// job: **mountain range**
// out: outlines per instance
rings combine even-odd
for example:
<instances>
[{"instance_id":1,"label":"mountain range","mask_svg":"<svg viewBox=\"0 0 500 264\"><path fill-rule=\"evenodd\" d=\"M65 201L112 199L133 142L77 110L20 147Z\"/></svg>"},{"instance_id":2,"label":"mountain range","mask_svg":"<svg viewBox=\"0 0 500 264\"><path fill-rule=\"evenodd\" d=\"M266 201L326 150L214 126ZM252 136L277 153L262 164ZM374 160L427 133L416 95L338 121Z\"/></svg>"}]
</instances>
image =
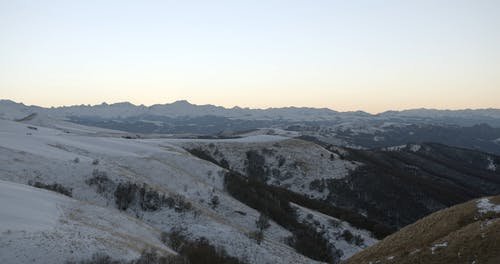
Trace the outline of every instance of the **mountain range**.
<instances>
[{"instance_id":1,"label":"mountain range","mask_svg":"<svg viewBox=\"0 0 500 264\"><path fill-rule=\"evenodd\" d=\"M30 112L42 112L59 117L76 117L125 118L144 116L158 116L174 118L179 117L217 116L235 119L254 120L312 121L335 121L340 119L351 118L361 119L367 118L384 120L410 118L417 120L431 120L454 119L449 122L467 122L490 123L494 126L500 126L500 109L454 110L417 109L398 111L388 111L377 114L371 114L361 111L340 112L326 108L293 107L258 109L243 108L239 107L227 108L208 104L204 105L196 105L183 100L168 104L157 104L149 106L137 105L128 102L124 102L111 104L103 103L99 105L78 105L46 108L37 106L28 106L8 100L0 100L0 107L2 114L19 115L25 115Z\"/></svg>"}]
</instances>

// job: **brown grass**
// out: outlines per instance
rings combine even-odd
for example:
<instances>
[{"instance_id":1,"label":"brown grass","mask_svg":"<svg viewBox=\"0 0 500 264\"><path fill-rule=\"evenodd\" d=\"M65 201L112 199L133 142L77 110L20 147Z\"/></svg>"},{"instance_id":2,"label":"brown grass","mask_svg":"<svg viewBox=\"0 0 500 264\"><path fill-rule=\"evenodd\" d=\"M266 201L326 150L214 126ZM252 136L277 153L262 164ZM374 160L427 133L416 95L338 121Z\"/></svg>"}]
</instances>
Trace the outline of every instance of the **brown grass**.
<instances>
[{"instance_id":1,"label":"brown grass","mask_svg":"<svg viewBox=\"0 0 500 264\"><path fill-rule=\"evenodd\" d=\"M343 264L384 263L413 264L471 263L482 264L500 264L500 213L479 214L476 199L432 214L404 228L371 247L351 257ZM500 196L490 197L490 202L500 205ZM448 246L435 248L433 255L432 246L446 241Z\"/></svg>"}]
</instances>

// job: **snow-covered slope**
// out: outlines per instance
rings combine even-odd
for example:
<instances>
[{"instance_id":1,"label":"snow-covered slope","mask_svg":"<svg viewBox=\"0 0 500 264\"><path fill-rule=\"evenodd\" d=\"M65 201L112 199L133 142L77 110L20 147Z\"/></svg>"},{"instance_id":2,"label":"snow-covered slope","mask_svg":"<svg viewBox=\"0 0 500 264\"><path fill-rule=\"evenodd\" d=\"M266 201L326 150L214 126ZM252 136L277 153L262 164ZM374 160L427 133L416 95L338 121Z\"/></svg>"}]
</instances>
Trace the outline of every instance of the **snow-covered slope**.
<instances>
[{"instance_id":1,"label":"snow-covered slope","mask_svg":"<svg viewBox=\"0 0 500 264\"><path fill-rule=\"evenodd\" d=\"M116 192L118 187L136 185L138 189L145 186L147 192L171 198L174 202L174 207L159 203L159 208L146 210L142 208L139 190L125 209L126 213L159 230L167 232L173 229L182 228L185 235L192 239L205 237L214 245L225 249L229 255L235 256L250 263L314 263L316 262L299 254L284 241L292 234L287 230L271 221L271 227L266 230L263 243L259 244L249 237L249 233L256 230L255 223L259 216L259 212L241 203L227 194L223 188L224 169L193 156L176 144L175 140L167 139L135 140L118 137L90 135L86 131L79 134L76 128L71 134L60 130L0 119L0 179L26 184L31 181L47 184L57 183L72 191L73 198L88 203L103 207L101 215L108 211L116 211L118 198ZM259 140L276 142L285 139L278 136L256 136L251 138L235 139L231 141ZM215 196L218 201L217 207L212 205ZM85 216L80 214L77 219Z\"/></svg>"},{"instance_id":2,"label":"snow-covered slope","mask_svg":"<svg viewBox=\"0 0 500 264\"><path fill-rule=\"evenodd\" d=\"M0 263L14 264L19 263L62 263L66 261L90 258L95 252L102 252L114 258L127 260L137 258L143 250L154 249L162 255L177 254L160 242L160 232L138 220L114 210L105 209L72 199L56 193L28 186L0 180Z\"/></svg>"},{"instance_id":3,"label":"snow-covered slope","mask_svg":"<svg viewBox=\"0 0 500 264\"><path fill-rule=\"evenodd\" d=\"M327 188L316 188L315 185L322 185L323 180L330 179L341 179L345 177L349 171L354 170L359 164L355 162L348 161L341 159L339 155L328 151L318 145L306 141L275 136L259 136L260 138L275 139L274 141L270 140L252 140L241 143L244 140L240 139L235 141L227 140L217 142L205 141L186 141L178 144L187 149L200 149L222 163L227 163L230 168L243 174L248 174L248 168L251 157L262 164L257 164L263 167L267 183L278 186L284 187L298 193L305 194L310 197L318 199L324 199L329 194Z\"/></svg>"},{"instance_id":4,"label":"snow-covered slope","mask_svg":"<svg viewBox=\"0 0 500 264\"><path fill-rule=\"evenodd\" d=\"M318 212L295 204L292 204L297 210L300 221L311 225L323 235L338 251L342 260L348 259L349 257L365 248L375 244L378 240L374 239L370 233L364 230L357 229L346 222L341 220Z\"/></svg>"}]
</instances>

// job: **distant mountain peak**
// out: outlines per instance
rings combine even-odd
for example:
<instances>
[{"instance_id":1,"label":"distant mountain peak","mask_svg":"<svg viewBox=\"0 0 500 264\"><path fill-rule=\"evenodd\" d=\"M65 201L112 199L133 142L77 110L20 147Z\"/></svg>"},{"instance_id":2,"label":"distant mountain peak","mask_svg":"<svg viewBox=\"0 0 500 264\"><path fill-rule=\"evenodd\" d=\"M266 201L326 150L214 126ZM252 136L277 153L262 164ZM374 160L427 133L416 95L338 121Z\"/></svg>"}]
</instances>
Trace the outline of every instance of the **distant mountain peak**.
<instances>
[{"instance_id":1,"label":"distant mountain peak","mask_svg":"<svg viewBox=\"0 0 500 264\"><path fill-rule=\"evenodd\" d=\"M111 104L111 106L127 106L133 107L137 106L127 101L124 102L120 102Z\"/></svg>"},{"instance_id":2,"label":"distant mountain peak","mask_svg":"<svg viewBox=\"0 0 500 264\"><path fill-rule=\"evenodd\" d=\"M189 101L185 100L178 100L174 102L169 105L185 105L194 106L194 104L191 104Z\"/></svg>"}]
</instances>

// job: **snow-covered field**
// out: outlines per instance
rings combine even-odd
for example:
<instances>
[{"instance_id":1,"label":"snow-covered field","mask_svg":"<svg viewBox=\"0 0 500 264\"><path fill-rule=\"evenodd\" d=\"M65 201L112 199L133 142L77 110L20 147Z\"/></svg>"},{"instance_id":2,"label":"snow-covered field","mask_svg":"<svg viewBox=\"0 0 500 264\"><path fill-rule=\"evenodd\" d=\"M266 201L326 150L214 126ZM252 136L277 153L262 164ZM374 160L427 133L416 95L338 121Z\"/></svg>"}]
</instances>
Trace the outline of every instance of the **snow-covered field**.
<instances>
[{"instance_id":1,"label":"snow-covered field","mask_svg":"<svg viewBox=\"0 0 500 264\"><path fill-rule=\"evenodd\" d=\"M6 181L0 181L0 263L63 263L69 260L79 260L89 258L97 252L106 254L117 259L133 259L138 257L144 249L153 249L163 255L177 254L162 243L159 238L159 231L144 223L117 211L95 206L52 192Z\"/></svg>"},{"instance_id":2,"label":"snow-covered field","mask_svg":"<svg viewBox=\"0 0 500 264\"><path fill-rule=\"evenodd\" d=\"M129 231L130 221L139 225L148 226L150 243L159 242L151 230L166 231L181 227L185 228L185 234L192 238L205 237L214 245L223 247L229 254L244 259L250 263L316 263L299 254L283 241L291 235L289 231L271 221L271 227L265 232L264 241L260 245L248 237L248 233L256 230L255 222L259 216L259 212L241 203L227 194L223 189L224 169L206 161L196 158L180 147L186 141L170 139L128 139L107 135L89 134L92 128L72 129L71 123L66 124L67 131L0 119L0 180L26 184L30 181L48 184L57 183L71 190L74 200L49 193L53 197L46 202L38 199L46 208L52 218L42 214L39 226L44 229L38 240L30 233L31 223L17 226L18 231L7 231L9 236L3 236L0 245L1 257L16 257L24 252L28 252L19 263L31 262L30 258L41 255L41 251L29 251L48 236L59 242L58 237L63 237L69 243L78 244L73 248L66 249L49 243L39 250L55 250L49 259L88 257L91 252L106 249L98 243L90 247L94 240L108 241L92 236L103 228L115 234ZM155 211L144 211L131 207L123 214L116 209L113 190L101 193L87 183L97 171L105 173L113 184L129 182L141 186L145 184L155 191L168 196L178 195L193 206L190 210L179 212L173 208L164 207ZM246 142L276 143L287 139L280 136L257 135L245 138L226 140L230 143L248 144ZM28 200L18 204L12 202L0 204L0 211L13 211L12 205L22 207L33 200ZM139 252L123 247L123 251L109 254L128 258L136 256ZM12 222L13 215L0 215L0 226L8 226L3 222ZM215 195L219 198L219 205L213 208L209 203ZM77 254L81 247L88 247L85 253ZM55 222L58 227L54 232L51 228ZM45 194L49 191L36 191ZM218 144L227 142L213 141ZM122 230L118 232L110 227Z\"/></svg>"}]
</instances>

